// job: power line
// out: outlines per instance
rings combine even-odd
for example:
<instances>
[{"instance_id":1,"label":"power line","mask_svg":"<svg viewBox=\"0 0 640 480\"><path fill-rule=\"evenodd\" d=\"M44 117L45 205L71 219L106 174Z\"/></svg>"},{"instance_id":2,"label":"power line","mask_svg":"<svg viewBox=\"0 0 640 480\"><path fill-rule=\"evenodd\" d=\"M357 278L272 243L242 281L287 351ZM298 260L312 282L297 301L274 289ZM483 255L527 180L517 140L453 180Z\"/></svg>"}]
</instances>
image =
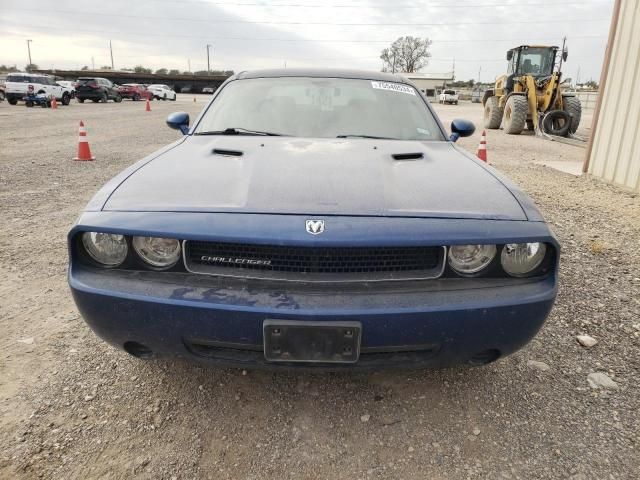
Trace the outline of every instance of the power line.
<instances>
[{"instance_id":1,"label":"power line","mask_svg":"<svg viewBox=\"0 0 640 480\"><path fill-rule=\"evenodd\" d=\"M520 24L537 24L560 23L566 24L573 23L598 22L602 21L609 22L610 20L606 18L573 19L559 18L527 20L510 20L506 22L499 20L483 22L474 21L464 22L439 22L417 23L413 22L391 23L381 23L377 22L367 23L318 22L300 21L250 20L217 20L198 18L185 18L177 17L137 15L106 13L101 12L100 17L130 18L137 20L163 20L206 23L211 24L254 24L277 25L324 26L414 26L418 27L437 26L477 25ZM95 17L97 13L93 12L16 8L16 10L38 13L53 13L58 14L88 16Z\"/></svg>"}]
</instances>

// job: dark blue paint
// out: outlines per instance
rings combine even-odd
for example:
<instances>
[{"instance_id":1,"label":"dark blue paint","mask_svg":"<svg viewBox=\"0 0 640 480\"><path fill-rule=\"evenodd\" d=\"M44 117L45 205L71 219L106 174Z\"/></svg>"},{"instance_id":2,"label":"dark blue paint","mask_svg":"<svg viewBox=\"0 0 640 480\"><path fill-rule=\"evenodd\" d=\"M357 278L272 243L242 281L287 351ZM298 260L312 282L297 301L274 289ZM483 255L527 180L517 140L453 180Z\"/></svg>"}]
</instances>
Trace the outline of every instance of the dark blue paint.
<instances>
[{"instance_id":1,"label":"dark blue paint","mask_svg":"<svg viewBox=\"0 0 640 480\"><path fill-rule=\"evenodd\" d=\"M363 323L363 347L438 344L440 352L422 366L443 366L466 362L474 353L492 348L506 355L525 345L540 328L553 304L557 287L555 274L541 280L523 282L512 278L513 284L480 288L478 282L462 289L454 287L455 279L424 282L410 289L381 294L375 285L365 285L355 292L335 288L324 293L306 292L299 285L247 283L185 274L163 274L161 282L157 277L88 268L73 260L69 272L69 280L77 305L86 321L98 335L121 349L126 341L139 342L151 348L157 356L193 356L185 347L183 339L192 337L256 346L262 343L262 322L267 318L322 321L355 320ZM88 230L216 241L335 246L396 245L431 245L496 242L544 241L559 249L556 241L543 222L458 219L382 218L336 216L325 218L327 229L323 235L311 236L303 229L305 216L158 212L85 212L69 234L71 240L77 232Z\"/></svg>"},{"instance_id":2,"label":"dark blue paint","mask_svg":"<svg viewBox=\"0 0 640 480\"><path fill-rule=\"evenodd\" d=\"M450 140L455 143L460 137L467 137L472 135L475 131L475 125L471 122L467 120L463 119L454 119L451 123L451 133Z\"/></svg>"},{"instance_id":3,"label":"dark blue paint","mask_svg":"<svg viewBox=\"0 0 640 480\"><path fill-rule=\"evenodd\" d=\"M189 131L189 125L190 121L189 114L185 112L176 112L171 114L167 117L166 122L169 127L173 129L180 130L183 135L186 135Z\"/></svg>"},{"instance_id":4,"label":"dark blue paint","mask_svg":"<svg viewBox=\"0 0 640 480\"><path fill-rule=\"evenodd\" d=\"M93 283L100 276L77 274L70 277L74 299L85 320L100 337L120 348L128 341L135 341L150 347L158 357L190 356L184 345L184 338L199 338L221 342L258 346L262 344L262 321L269 319L324 321L360 321L363 327L362 348L438 344L440 353L427 365L440 367L467 362L473 354L489 349L498 349L504 356L522 347L538 332L551 308L556 294L555 278L517 286L475 290L415 292L411 294L342 294L324 295L297 293L283 303L259 292L248 292L240 288L236 294L228 296L221 292L214 296L208 296L196 288L191 293L193 298L176 300L166 285L151 286L149 293L131 294L127 281L110 283L108 291Z\"/></svg>"},{"instance_id":5,"label":"dark blue paint","mask_svg":"<svg viewBox=\"0 0 640 480\"><path fill-rule=\"evenodd\" d=\"M101 337L119 348L131 340L150 347L157 357L181 356L195 358L185 347L185 339L194 338L259 347L262 343L262 323L267 319L362 322L364 348L437 345L439 353L419 365L440 367L468 361L473 354L495 348L504 356L524 346L542 326L556 298L559 245L532 201L505 177L450 142L416 142L236 137L199 137L190 135L188 114L181 112L169 115L166 123L186 136L134 164L107 183L91 201L69 234L70 256L69 283L77 305L87 323ZM450 245L474 243L546 242L556 249L554 273L540 279L440 279L406 284L393 288L367 283L348 288L265 282L250 282L176 272L140 272L96 269L77 261L75 236L81 231L100 231L134 235L163 236L180 239L310 246L383 246ZM239 73L219 88L191 128L191 133L228 82L261 76L326 76L326 71ZM457 119L451 123L451 142L474 133L473 123ZM308 218L323 218L327 224L324 235L308 235L303 226ZM244 151L242 158L222 158L210 154L214 147ZM401 162L393 159L393 153L423 153L421 161ZM345 78L361 78L362 72L341 72ZM407 82L394 75L389 81ZM434 111L425 99L425 108Z\"/></svg>"}]
</instances>

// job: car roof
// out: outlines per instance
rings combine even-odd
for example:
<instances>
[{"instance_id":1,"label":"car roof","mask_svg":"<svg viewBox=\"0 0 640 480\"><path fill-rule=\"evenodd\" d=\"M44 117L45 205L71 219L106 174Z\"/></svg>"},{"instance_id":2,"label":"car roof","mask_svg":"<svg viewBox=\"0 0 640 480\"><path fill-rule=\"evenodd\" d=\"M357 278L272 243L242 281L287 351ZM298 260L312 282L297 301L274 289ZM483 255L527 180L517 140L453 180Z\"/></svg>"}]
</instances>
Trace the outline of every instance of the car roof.
<instances>
[{"instance_id":1,"label":"car roof","mask_svg":"<svg viewBox=\"0 0 640 480\"><path fill-rule=\"evenodd\" d=\"M41 77L49 77L49 75L36 73L22 72L11 72L7 74L7 78L9 76L16 76L20 75L22 76Z\"/></svg>"},{"instance_id":2,"label":"car roof","mask_svg":"<svg viewBox=\"0 0 640 480\"><path fill-rule=\"evenodd\" d=\"M231 78L239 80L242 79L267 78L290 77L334 78L357 79L392 82L410 84L411 82L399 74L394 74L382 72L346 69L302 68L282 68L280 69L270 69L247 71L240 72Z\"/></svg>"}]
</instances>

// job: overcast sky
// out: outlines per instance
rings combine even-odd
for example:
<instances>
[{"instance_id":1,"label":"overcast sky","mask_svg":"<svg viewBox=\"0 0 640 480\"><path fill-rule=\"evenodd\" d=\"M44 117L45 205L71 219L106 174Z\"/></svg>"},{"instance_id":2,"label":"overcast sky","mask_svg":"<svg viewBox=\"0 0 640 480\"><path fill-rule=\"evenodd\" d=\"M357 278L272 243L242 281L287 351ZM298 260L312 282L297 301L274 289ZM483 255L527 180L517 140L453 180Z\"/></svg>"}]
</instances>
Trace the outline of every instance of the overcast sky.
<instances>
[{"instance_id":1,"label":"overcast sky","mask_svg":"<svg viewBox=\"0 0 640 480\"><path fill-rule=\"evenodd\" d=\"M381 70L380 51L399 36L409 35L432 38L432 58L423 72L448 72L455 62L456 79L477 79L480 71L482 81L490 81L506 69L505 53L508 48L522 44L561 44L563 35L567 37L569 54L564 75L583 81L593 78L598 82L614 0L425 0L270 0L108 0L104 2L82 2L75 0L2 0L0 10L0 63L24 67L28 60L26 40L31 39L32 60L42 68L79 68L85 65L110 65L109 43L112 39L115 68L127 68L140 64L155 69L163 67L187 70L189 58L192 71L206 69L206 44L212 44L211 68L241 70L278 67L328 66Z\"/></svg>"}]
</instances>

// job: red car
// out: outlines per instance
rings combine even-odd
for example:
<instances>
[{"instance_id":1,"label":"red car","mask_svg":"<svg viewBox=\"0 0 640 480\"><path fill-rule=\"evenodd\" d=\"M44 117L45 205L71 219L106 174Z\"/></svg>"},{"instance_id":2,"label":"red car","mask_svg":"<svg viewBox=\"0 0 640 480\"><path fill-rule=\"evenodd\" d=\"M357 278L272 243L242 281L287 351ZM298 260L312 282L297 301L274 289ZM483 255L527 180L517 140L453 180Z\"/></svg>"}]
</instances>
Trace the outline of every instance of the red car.
<instances>
[{"instance_id":1,"label":"red car","mask_svg":"<svg viewBox=\"0 0 640 480\"><path fill-rule=\"evenodd\" d=\"M135 101L146 99L153 100L153 94L147 90L146 86L142 84L130 83L128 84L124 84L118 87L118 92L122 98L129 98Z\"/></svg>"}]
</instances>

